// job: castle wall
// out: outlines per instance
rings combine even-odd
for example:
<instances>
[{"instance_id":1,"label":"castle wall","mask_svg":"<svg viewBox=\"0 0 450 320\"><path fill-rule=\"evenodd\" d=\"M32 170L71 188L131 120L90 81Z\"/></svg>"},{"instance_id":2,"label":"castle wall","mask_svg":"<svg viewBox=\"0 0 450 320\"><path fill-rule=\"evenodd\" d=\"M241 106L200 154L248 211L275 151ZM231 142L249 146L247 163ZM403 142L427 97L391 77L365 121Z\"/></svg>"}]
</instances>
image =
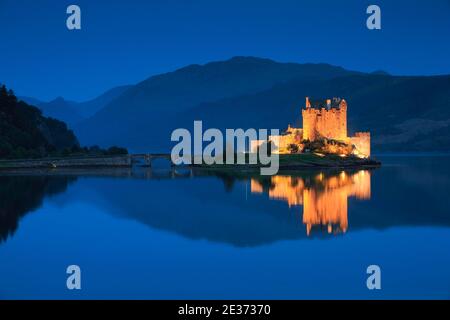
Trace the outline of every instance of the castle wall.
<instances>
[{"instance_id":1,"label":"castle wall","mask_svg":"<svg viewBox=\"0 0 450 320\"><path fill-rule=\"evenodd\" d=\"M343 101L340 106L340 108L335 108L327 109L323 108L319 109L308 107L306 109L302 109L303 127L303 139L313 141L321 137L338 140L345 141L347 140L347 104Z\"/></svg>"},{"instance_id":2,"label":"castle wall","mask_svg":"<svg viewBox=\"0 0 450 320\"><path fill-rule=\"evenodd\" d=\"M289 144L294 144L298 145L301 143L303 135L303 129L293 128L289 127L286 135L269 136L269 140L275 144L276 148L273 152L276 153L289 153L288 148ZM254 153L258 152L258 149L265 140L252 140L250 146L250 152Z\"/></svg>"},{"instance_id":3,"label":"castle wall","mask_svg":"<svg viewBox=\"0 0 450 320\"><path fill-rule=\"evenodd\" d=\"M371 152L370 145L370 133L368 132L356 132L354 136L350 138L350 143L354 145L356 148L356 154L359 155L366 157L370 157Z\"/></svg>"},{"instance_id":4,"label":"castle wall","mask_svg":"<svg viewBox=\"0 0 450 320\"><path fill-rule=\"evenodd\" d=\"M288 149L289 145L293 144L300 145L303 137L303 130L301 129L293 128L289 128L288 134L280 136L278 136L278 152L281 153L289 153ZM276 139L273 140L276 141Z\"/></svg>"}]
</instances>

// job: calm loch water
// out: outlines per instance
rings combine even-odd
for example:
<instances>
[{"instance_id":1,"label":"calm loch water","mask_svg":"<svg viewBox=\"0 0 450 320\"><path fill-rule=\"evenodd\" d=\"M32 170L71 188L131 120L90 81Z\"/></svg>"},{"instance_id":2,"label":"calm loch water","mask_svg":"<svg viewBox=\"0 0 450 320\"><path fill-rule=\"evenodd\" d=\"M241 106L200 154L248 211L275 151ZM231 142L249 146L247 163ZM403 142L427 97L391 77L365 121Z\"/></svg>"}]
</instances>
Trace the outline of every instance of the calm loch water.
<instances>
[{"instance_id":1,"label":"calm loch water","mask_svg":"<svg viewBox=\"0 0 450 320\"><path fill-rule=\"evenodd\" d=\"M264 178L242 174L238 176L183 170L174 172L163 167L150 170L135 168L131 170L25 172L0 175L0 299L21 298L59 298L63 299L94 298L196 299L205 298L301 299L306 298L386 298L390 299L419 298L450 298L450 177L449 156L379 156L384 165L377 170L323 171L305 171ZM80 265L82 289L71 291L66 288L66 267L73 264ZM366 268L373 263L381 267L381 290L368 290L366 286Z\"/></svg>"}]
</instances>

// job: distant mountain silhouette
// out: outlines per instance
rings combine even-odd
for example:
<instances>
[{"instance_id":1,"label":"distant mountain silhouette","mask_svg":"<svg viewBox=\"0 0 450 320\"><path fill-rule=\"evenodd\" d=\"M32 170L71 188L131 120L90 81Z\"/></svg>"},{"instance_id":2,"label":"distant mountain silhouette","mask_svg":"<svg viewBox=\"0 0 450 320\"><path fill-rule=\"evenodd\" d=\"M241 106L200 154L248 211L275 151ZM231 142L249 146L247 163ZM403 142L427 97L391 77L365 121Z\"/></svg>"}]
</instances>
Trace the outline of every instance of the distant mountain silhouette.
<instances>
[{"instance_id":1,"label":"distant mountain silhouette","mask_svg":"<svg viewBox=\"0 0 450 320\"><path fill-rule=\"evenodd\" d=\"M268 90L259 93L202 104L179 115L176 125L192 127L193 120L201 118L206 126L222 128L226 126L233 128L237 127L248 128L284 128L288 124L301 126L301 109L304 104L305 96L322 97L342 96L348 101L348 128L351 133L358 131L370 131L372 135L372 144L375 151L450 151L450 76L418 77L400 77L363 74L364 75L353 75L324 80L295 80L275 86Z\"/></svg>"},{"instance_id":2,"label":"distant mountain silhouette","mask_svg":"<svg viewBox=\"0 0 450 320\"><path fill-rule=\"evenodd\" d=\"M251 57L235 57L230 60L210 63L203 65L191 65L172 72L154 76L130 88L118 98L112 101L91 118L79 125L75 129L81 141L91 144L107 145L113 141L119 144L128 146L133 150L167 150L169 146L170 133L174 128L173 124L180 115L201 104L244 95L253 94L269 89L276 85L298 78L310 81L324 80L347 75L355 75L360 73L325 64L311 64L279 63L271 60ZM226 110L222 110L216 114L219 119ZM273 111L277 110L278 104Z\"/></svg>"},{"instance_id":3,"label":"distant mountain silhouette","mask_svg":"<svg viewBox=\"0 0 450 320\"><path fill-rule=\"evenodd\" d=\"M377 70L370 73L373 75L385 75L389 76L390 74L387 72L383 70Z\"/></svg>"},{"instance_id":4,"label":"distant mountain silhouette","mask_svg":"<svg viewBox=\"0 0 450 320\"><path fill-rule=\"evenodd\" d=\"M43 115L57 119L66 122L71 129L82 121L93 115L101 109L111 101L115 99L132 86L120 86L111 89L105 92L96 98L83 102L78 102L66 100L62 97L60 97L48 102L41 101L31 97L21 96L20 99L31 105L38 107L43 113Z\"/></svg>"},{"instance_id":5,"label":"distant mountain silhouette","mask_svg":"<svg viewBox=\"0 0 450 320\"><path fill-rule=\"evenodd\" d=\"M72 127L79 122L85 118L80 113L76 107L77 103L72 101L68 101L61 97L59 97L49 102L42 103L37 106L42 111L45 116L52 117L58 119L67 123L69 127Z\"/></svg>"},{"instance_id":6,"label":"distant mountain silhouette","mask_svg":"<svg viewBox=\"0 0 450 320\"><path fill-rule=\"evenodd\" d=\"M99 96L93 99L89 100L85 102L81 102L76 104L75 108L84 118L88 118L92 116L99 111L109 103L117 98L127 90L133 86L130 85L125 85L116 87L110 89L103 93Z\"/></svg>"},{"instance_id":7,"label":"distant mountain silhouette","mask_svg":"<svg viewBox=\"0 0 450 320\"><path fill-rule=\"evenodd\" d=\"M46 103L38 99L32 97L24 96L18 96L17 98L25 102L30 105L34 106L38 106L39 104Z\"/></svg>"},{"instance_id":8,"label":"distant mountain silhouette","mask_svg":"<svg viewBox=\"0 0 450 320\"><path fill-rule=\"evenodd\" d=\"M363 130L372 132L374 151L450 151L450 76L418 76L414 77L392 76L383 71L368 73L355 72L327 64L311 64L279 63L271 60L251 57L235 57L230 60L190 66L168 73L154 76L129 88L92 117L74 128L82 143L105 145L115 144L124 145L134 151L169 151L172 144L169 137L173 129L180 127L192 128L192 120L203 120L205 126L223 128L273 128L284 129L288 124L301 126L301 110L306 96L319 98L337 96L347 99L349 106L349 132Z\"/></svg>"}]
</instances>

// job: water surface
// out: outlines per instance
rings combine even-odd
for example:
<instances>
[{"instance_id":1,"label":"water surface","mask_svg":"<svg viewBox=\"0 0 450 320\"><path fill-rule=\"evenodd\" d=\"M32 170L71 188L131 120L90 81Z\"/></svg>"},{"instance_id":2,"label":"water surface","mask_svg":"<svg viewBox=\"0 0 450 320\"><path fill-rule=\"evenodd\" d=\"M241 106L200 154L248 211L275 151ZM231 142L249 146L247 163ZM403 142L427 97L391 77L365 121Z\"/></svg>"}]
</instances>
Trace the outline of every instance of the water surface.
<instances>
[{"instance_id":1,"label":"water surface","mask_svg":"<svg viewBox=\"0 0 450 320\"><path fill-rule=\"evenodd\" d=\"M59 298L63 299L92 298L206 299L221 298L264 299L339 298L450 298L450 206L448 194L450 186L449 156L417 156L380 156L384 166L375 170L350 170L304 171L263 178L257 175L216 173L161 168L143 169L25 172L0 175L0 298ZM66 267L72 264L79 265L82 271L82 290L72 292L66 288ZM366 267L372 264L380 265L382 274L382 290L368 290L366 286Z\"/></svg>"}]
</instances>

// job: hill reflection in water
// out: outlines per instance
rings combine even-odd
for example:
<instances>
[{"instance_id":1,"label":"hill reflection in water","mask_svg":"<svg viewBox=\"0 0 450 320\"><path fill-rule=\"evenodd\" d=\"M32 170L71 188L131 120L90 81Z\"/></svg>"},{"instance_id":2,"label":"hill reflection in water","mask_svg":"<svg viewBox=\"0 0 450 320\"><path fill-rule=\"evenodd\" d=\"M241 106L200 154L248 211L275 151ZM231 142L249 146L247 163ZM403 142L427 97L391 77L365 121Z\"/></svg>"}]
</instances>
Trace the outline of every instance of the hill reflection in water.
<instances>
[{"instance_id":1,"label":"hill reflection in water","mask_svg":"<svg viewBox=\"0 0 450 320\"><path fill-rule=\"evenodd\" d=\"M161 170L145 168L96 170L34 170L15 172L0 172L0 247L0 271L1 295L6 298L71 299L75 298L200 299L207 297L220 299L239 298L244 299L353 298L372 299L374 292L366 289L366 267L371 264L381 265L383 272L383 289L375 294L381 298L447 298L448 294L450 255L446 246L450 241L450 200L448 196L450 177L449 157L391 157L382 158L383 166L375 170L318 170L283 172L273 177L261 177L257 172L166 169ZM87 278L80 296L65 288L65 270L70 263L80 265Z\"/></svg>"},{"instance_id":2,"label":"hill reflection in water","mask_svg":"<svg viewBox=\"0 0 450 320\"><path fill-rule=\"evenodd\" d=\"M69 184L75 181L77 177L65 177L42 175L44 176L28 175L26 176L0 176L0 198L1 202L0 209L0 244L4 241L6 241L8 237L12 237L18 228L19 220L28 213L41 207L45 197L54 195L65 192Z\"/></svg>"},{"instance_id":3,"label":"hill reflection in water","mask_svg":"<svg viewBox=\"0 0 450 320\"><path fill-rule=\"evenodd\" d=\"M309 171L287 175L261 176L250 173L236 173L202 170L152 170L147 168L138 170L124 169L96 170L54 170L46 172L25 172L0 177L1 184L0 195L3 205L0 211L0 243L14 234L22 217L42 206L44 198L61 193L66 195L60 201L76 202L80 200L100 206L112 216L135 220L156 229L168 230L192 239L204 238L214 242L224 242L239 246L253 246L285 239L295 239L310 235L313 229L324 229L329 233L336 234L348 231L348 197L367 200L371 195L371 173L365 170L357 171L337 171L327 172ZM254 197L246 199L243 196L248 184ZM274 200L287 202L289 209L275 203L269 204ZM290 214L293 210L301 212L300 206L303 206L303 214L299 216ZM261 199L257 194L268 194L269 199ZM75 181L73 188L67 193L67 186ZM304 233L298 221L302 221L306 228ZM177 201L167 201L175 195ZM91 193L95 189L95 196Z\"/></svg>"},{"instance_id":4,"label":"hill reflection in water","mask_svg":"<svg viewBox=\"0 0 450 320\"><path fill-rule=\"evenodd\" d=\"M52 212L51 204L56 199L61 206L70 208L80 202L96 208L108 215L112 224L117 218L135 221L152 229L166 231L190 239L229 244L238 247L260 246L284 240L292 240L317 237L332 239L334 235L341 235L366 230L383 230L396 227L450 227L449 202L447 193L450 186L450 170L441 157L418 157L406 159L393 157L384 159L383 166L375 170L344 170L280 172L277 176L261 176L257 173L182 169L154 170L147 168L119 169L24 171L0 175L0 236L3 241L11 237L20 225L19 221L29 212L36 211L36 223L42 218L48 228L53 224L52 216L46 215L41 217L41 213ZM79 224L91 224L89 216ZM99 228L99 237L106 226L102 224ZM51 194L51 199L42 200Z\"/></svg>"}]
</instances>

